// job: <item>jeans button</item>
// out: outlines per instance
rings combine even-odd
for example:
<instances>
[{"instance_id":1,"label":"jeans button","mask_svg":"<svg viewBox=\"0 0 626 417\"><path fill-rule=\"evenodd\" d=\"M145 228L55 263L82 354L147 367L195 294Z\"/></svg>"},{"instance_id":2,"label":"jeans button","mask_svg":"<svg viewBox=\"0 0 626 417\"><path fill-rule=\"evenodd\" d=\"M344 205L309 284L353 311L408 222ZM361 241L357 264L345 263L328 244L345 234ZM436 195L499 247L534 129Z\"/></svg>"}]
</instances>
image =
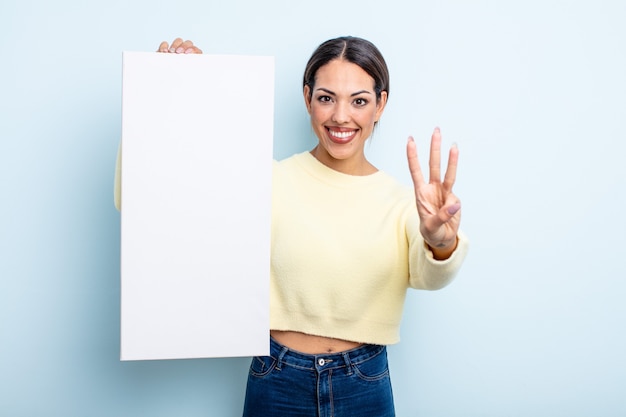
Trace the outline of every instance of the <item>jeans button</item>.
<instances>
[{"instance_id":1,"label":"jeans button","mask_svg":"<svg viewBox=\"0 0 626 417\"><path fill-rule=\"evenodd\" d=\"M323 358L319 358L321 359L318 359L318 365L320 366L324 366L325 364L325 360Z\"/></svg>"}]
</instances>

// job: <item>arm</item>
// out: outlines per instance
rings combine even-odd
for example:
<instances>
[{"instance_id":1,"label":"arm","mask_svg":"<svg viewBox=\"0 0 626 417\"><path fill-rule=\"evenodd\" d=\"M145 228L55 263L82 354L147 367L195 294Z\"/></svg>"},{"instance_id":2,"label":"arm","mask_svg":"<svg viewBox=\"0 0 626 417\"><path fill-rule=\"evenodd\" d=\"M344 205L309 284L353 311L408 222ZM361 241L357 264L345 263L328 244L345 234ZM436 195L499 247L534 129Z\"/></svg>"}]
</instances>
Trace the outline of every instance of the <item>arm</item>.
<instances>
[{"instance_id":1,"label":"arm","mask_svg":"<svg viewBox=\"0 0 626 417\"><path fill-rule=\"evenodd\" d=\"M171 46L165 41L161 42L158 48L157 52L166 53L188 54L193 53L202 54L202 50L195 46L192 41L188 40L184 41L180 38L176 38L172 43ZM121 210L121 172L122 168L121 161L121 142L118 149L115 173L114 188L114 204L118 211Z\"/></svg>"},{"instance_id":2,"label":"arm","mask_svg":"<svg viewBox=\"0 0 626 417\"><path fill-rule=\"evenodd\" d=\"M455 250L446 259L442 260L436 259L435 254L424 240L419 230L419 220L417 216L412 216L410 220L407 224L407 236L409 240L409 252L408 256L409 266L409 285L411 288L424 290L438 290L446 286L451 283L461 267L467 254L469 247L469 241L463 232L460 229L457 234Z\"/></svg>"},{"instance_id":3,"label":"arm","mask_svg":"<svg viewBox=\"0 0 626 417\"><path fill-rule=\"evenodd\" d=\"M121 141L118 148L115 172L114 187L114 204L117 210L121 212Z\"/></svg>"}]
</instances>

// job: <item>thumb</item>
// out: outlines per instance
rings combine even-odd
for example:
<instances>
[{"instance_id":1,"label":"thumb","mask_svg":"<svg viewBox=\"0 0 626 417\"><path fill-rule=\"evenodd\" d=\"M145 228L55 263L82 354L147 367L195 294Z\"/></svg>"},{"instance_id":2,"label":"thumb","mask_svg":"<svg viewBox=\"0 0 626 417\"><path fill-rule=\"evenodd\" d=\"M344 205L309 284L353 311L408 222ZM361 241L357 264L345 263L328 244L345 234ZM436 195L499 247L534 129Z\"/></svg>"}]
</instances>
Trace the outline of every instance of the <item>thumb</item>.
<instances>
[{"instance_id":1,"label":"thumb","mask_svg":"<svg viewBox=\"0 0 626 417\"><path fill-rule=\"evenodd\" d=\"M446 201L442 208L439 211L437 216L441 222L441 224L445 224L459 212L461 208L461 204L459 200L451 195Z\"/></svg>"},{"instance_id":2,"label":"thumb","mask_svg":"<svg viewBox=\"0 0 626 417\"><path fill-rule=\"evenodd\" d=\"M446 212L452 217L461 209L461 205L460 202L456 201L456 202L446 208Z\"/></svg>"}]
</instances>

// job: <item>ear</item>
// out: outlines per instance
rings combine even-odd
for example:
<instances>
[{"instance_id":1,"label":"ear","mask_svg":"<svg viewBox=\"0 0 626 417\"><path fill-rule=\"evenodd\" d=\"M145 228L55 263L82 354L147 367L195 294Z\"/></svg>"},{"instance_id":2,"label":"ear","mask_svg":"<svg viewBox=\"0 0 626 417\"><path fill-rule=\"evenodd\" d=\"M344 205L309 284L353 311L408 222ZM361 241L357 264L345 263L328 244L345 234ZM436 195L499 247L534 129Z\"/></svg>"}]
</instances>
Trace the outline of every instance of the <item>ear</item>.
<instances>
[{"instance_id":1,"label":"ear","mask_svg":"<svg viewBox=\"0 0 626 417\"><path fill-rule=\"evenodd\" d=\"M307 85L305 85L303 91L304 98L306 107L309 114L311 113L311 90L309 86Z\"/></svg>"},{"instance_id":2,"label":"ear","mask_svg":"<svg viewBox=\"0 0 626 417\"><path fill-rule=\"evenodd\" d=\"M375 121L378 122L383 113L385 107L387 102L387 91L382 91L380 97L380 98L377 102L377 107Z\"/></svg>"}]
</instances>

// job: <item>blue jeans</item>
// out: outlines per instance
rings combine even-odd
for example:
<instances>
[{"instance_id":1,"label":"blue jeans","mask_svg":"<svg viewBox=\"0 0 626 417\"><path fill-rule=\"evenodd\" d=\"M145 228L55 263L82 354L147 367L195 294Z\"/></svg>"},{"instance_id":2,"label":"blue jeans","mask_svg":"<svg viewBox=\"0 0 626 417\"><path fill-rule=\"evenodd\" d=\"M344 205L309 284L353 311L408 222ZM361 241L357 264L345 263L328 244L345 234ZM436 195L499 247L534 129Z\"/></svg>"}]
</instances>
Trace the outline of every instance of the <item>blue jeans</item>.
<instances>
[{"instance_id":1,"label":"blue jeans","mask_svg":"<svg viewBox=\"0 0 626 417\"><path fill-rule=\"evenodd\" d=\"M250 367L243 416L248 417L358 417L395 417L392 391L388 367L386 346L365 345L352 350L331 354L310 355L291 350L270 338L270 356L254 357Z\"/></svg>"}]
</instances>

